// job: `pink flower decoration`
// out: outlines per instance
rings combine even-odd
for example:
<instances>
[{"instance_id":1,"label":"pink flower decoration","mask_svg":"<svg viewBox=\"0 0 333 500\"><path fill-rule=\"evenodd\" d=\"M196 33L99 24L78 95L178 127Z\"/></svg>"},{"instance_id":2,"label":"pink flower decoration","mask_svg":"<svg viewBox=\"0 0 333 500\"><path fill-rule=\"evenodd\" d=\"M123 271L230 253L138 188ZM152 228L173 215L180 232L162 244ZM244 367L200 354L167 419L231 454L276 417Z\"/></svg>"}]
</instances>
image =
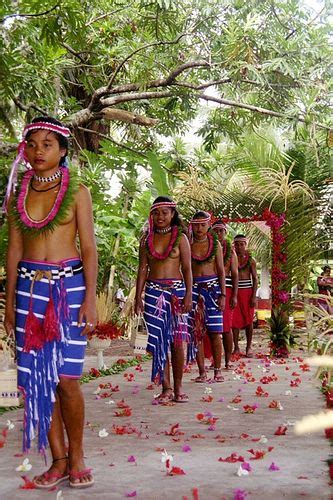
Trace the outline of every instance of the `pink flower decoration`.
<instances>
[{"instance_id":1,"label":"pink flower decoration","mask_svg":"<svg viewBox=\"0 0 333 500\"><path fill-rule=\"evenodd\" d=\"M284 303L288 302L289 298L289 294L288 292L284 290L280 290L277 295L278 295L278 300L283 303Z\"/></svg>"},{"instance_id":2,"label":"pink flower decoration","mask_svg":"<svg viewBox=\"0 0 333 500\"><path fill-rule=\"evenodd\" d=\"M247 492L245 490L237 489L234 491L234 495L233 500L245 500L245 499L247 496Z\"/></svg>"},{"instance_id":3,"label":"pink flower decoration","mask_svg":"<svg viewBox=\"0 0 333 500\"><path fill-rule=\"evenodd\" d=\"M270 471L279 471L280 469L273 461L268 469Z\"/></svg>"},{"instance_id":4,"label":"pink flower decoration","mask_svg":"<svg viewBox=\"0 0 333 500\"><path fill-rule=\"evenodd\" d=\"M127 461L131 463L135 463L136 461L136 460L135 456L132 455L128 457Z\"/></svg>"},{"instance_id":5,"label":"pink flower decoration","mask_svg":"<svg viewBox=\"0 0 333 500\"><path fill-rule=\"evenodd\" d=\"M135 497L137 496L137 492L135 490L130 492L125 493L125 496L128 497Z\"/></svg>"},{"instance_id":6,"label":"pink flower decoration","mask_svg":"<svg viewBox=\"0 0 333 500\"><path fill-rule=\"evenodd\" d=\"M247 462L242 462L241 465L242 469L247 470L245 471L251 472L252 470L252 469L251 465Z\"/></svg>"},{"instance_id":7,"label":"pink flower decoration","mask_svg":"<svg viewBox=\"0 0 333 500\"><path fill-rule=\"evenodd\" d=\"M182 448L183 453L184 452L188 452L192 451L192 449L188 444L184 444Z\"/></svg>"}]
</instances>

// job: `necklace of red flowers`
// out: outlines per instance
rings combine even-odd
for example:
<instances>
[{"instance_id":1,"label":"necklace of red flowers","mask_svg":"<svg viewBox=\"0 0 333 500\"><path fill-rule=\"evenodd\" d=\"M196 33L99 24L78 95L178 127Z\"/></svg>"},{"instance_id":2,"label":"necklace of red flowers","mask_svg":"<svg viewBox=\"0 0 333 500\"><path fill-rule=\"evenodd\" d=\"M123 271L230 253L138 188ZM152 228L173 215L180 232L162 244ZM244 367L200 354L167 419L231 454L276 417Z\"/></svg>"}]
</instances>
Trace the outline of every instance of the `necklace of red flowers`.
<instances>
[{"instance_id":1,"label":"necklace of red flowers","mask_svg":"<svg viewBox=\"0 0 333 500\"><path fill-rule=\"evenodd\" d=\"M146 241L149 254L154 258L158 260L164 260L168 258L172 250L179 245L180 240L182 232L180 227L176 225L172 226L170 241L165 251L166 252L161 253L155 250L153 240L153 232L149 233Z\"/></svg>"},{"instance_id":2,"label":"necklace of red flowers","mask_svg":"<svg viewBox=\"0 0 333 500\"><path fill-rule=\"evenodd\" d=\"M250 266L252 259L250 252L246 251L245 255L243 256L238 255L238 270L240 270Z\"/></svg>"},{"instance_id":3,"label":"necklace of red flowers","mask_svg":"<svg viewBox=\"0 0 333 500\"><path fill-rule=\"evenodd\" d=\"M215 236L215 233L209 232L207 234L208 244L208 248L207 253L201 256L197 255L192 252L191 256L194 261L198 263L202 263L206 262L210 260L216 255L217 247L217 236Z\"/></svg>"}]
</instances>

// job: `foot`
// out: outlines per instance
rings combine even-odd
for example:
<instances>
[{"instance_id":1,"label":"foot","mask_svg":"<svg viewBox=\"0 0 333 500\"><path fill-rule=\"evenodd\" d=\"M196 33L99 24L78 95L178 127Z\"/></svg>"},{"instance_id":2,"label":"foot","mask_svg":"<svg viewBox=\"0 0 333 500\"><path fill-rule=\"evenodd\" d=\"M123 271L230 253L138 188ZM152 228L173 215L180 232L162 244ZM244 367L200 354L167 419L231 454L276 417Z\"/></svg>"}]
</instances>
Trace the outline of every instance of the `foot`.
<instances>
[{"instance_id":1,"label":"foot","mask_svg":"<svg viewBox=\"0 0 333 500\"><path fill-rule=\"evenodd\" d=\"M193 380L197 383L205 383L207 380L207 376L206 372L202 374L201 374Z\"/></svg>"},{"instance_id":2,"label":"foot","mask_svg":"<svg viewBox=\"0 0 333 500\"><path fill-rule=\"evenodd\" d=\"M189 401L189 397L187 395L183 393L178 393L180 394L175 395L173 399L174 402L179 403L185 403Z\"/></svg>"},{"instance_id":3,"label":"foot","mask_svg":"<svg viewBox=\"0 0 333 500\"><path fill-rule=\"evenodd\" d=\"M67 481L69 477L68 470L68 457L61 457L63 458L54 459L51 466L47 471L40 475L34 477L33 482L37 489L42 489L51 488L62 482Z\"/></svg>"},{"instance_id":4,"label":"foot","mask_svg":"<svg viewBox=\"0 0 333 500\"><path fill-rule=\"evenodd\" d=\"M225 365L225 370L227 371L232 370L234 369L234 365L233 365L229 363Z\"/></svg>"},{"instance_id":5,"label":"foot","mask_svg":"<svg viewBox=\"0 0 333 500\"><path fill-rule=\"evenodd\" d=\"M253 351L252 353L251 349L247 349L246 352L246 357L248 358L252 358L253 356Z\"/></svg>"},{"instance_id":6,"label":"foot","mask_svg":"<svg viewBox=\"0 0 333 500\"><path fill-rule=\"evenodd\" d=\"M94 483L94 479L91 473L92 469L86 468L84 462L82 458L77 460L70 458L69 482L71 487L76 488L83 488L92 486Z\"/></svg>"},{"instance_id":7,"label":"foot","mask_svg":"<svg viewBox=\"0 0 333 500\"><path fill-rule=\"evenodd\" d=\"M161 404L166 403L172 400L173 398L173 392L171 388L166 388L168 389L164 389L161 394L159 394L154 400Z\"/></svg>"},{"instance_id":8,"label":"foot","mask_svg":"<svg viewBox=\"0 0 333 500\"><path fill-rule=\"evenodd\" d=\"M216 369L215 367L214 372L214 381L217 382L223 382L224 380L223 376L221 374L221 369Z\"/></svg>"},{"instance_id":9,"label":"foot","mask_svg":"<svg viewBox=\"0 0 333 500\"><path fill-rule=\"evenodd\" d=\"M240 349L239 348L235 348L232 353L232 355L239 355L240 353Z\"/></svg>"}]
</instances>

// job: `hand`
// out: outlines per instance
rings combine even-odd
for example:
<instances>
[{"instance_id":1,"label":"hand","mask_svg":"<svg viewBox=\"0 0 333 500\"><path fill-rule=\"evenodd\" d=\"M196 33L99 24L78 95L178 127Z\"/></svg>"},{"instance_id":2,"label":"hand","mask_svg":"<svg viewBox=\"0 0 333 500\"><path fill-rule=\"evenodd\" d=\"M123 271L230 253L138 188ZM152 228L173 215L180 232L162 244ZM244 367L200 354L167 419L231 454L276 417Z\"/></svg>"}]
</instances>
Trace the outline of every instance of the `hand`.
<instances>
[{"instance_id":1,"label":"hand","mask_svg":"<svg viewBox=\"0 0 333 500\"><path fill-rule=\"evenodd\" d=\"M96 306L94 302L90 301L84 301L80 308L78 320L78 326L81 327L83 322L87 323L86 324L83 330L80 335L83 336L87 335L89 332L93 331L97 323L97 315Z\"/></svg>"},{"instance_id":2,"label":"hand","mask_svg":"<svg viewBox=\"0 0 333 500\"><path fill-rule=\"evenodd\" d=\"M10 341L15 342L15 313L14 308L8 309L6 308L4 320L4 325L6 333Z\"/></svg>"},{"instance_id":3,"label":"hand","mask_svg":"<svg viewBox=\"0 0 333 500\"><path fill-rule=\"evenodd\" d=\"M255 297L251 297L250 303L250 307L253 308L255 307L256 303L256 299Z\"/></svg>"},{"instance_id":4,"label":"hand","mask_svg":"<svg viewBox=\"0 0 333 500\"><path fill-rule=\"evenodd\" d=\"M218 307L221 312L224 311L225 307L225 303L226 297L222 295L221 294L218 298L217 303L218 303Z\"/></svg>"},{"instance_id":5,"label":"hand","mask_svg":"<svg viewBox=\"0 0 333 500\"><path fill-rule=\"evenodd\" d=\"M135 299L134 312L137 316L138 315L142 314L144 310L144 306L143 302L142 297L139 297Z\"/></svg>"},{"instance_id":6,"label":"hand","mask_svg":"<svg viewBox=\"0 0 333 500\"><path fill-rule=\"evenodd\" d=\"M230 307L231 309L235 309L237 305L237 295L233 295L230 300Z\"/></svg>"},{"instance_id":7,"label":"hand","mask_svg":"<svg viewBox=\"0 0 333 500\"><path fill-rule=\"evenodd\" d=\"M182 306L183 312L184 313L189 313L192 309L192 294L190 293L191 294L186 294L182 302L183 302L183 308Z\"/></svg>"}]
</instances>

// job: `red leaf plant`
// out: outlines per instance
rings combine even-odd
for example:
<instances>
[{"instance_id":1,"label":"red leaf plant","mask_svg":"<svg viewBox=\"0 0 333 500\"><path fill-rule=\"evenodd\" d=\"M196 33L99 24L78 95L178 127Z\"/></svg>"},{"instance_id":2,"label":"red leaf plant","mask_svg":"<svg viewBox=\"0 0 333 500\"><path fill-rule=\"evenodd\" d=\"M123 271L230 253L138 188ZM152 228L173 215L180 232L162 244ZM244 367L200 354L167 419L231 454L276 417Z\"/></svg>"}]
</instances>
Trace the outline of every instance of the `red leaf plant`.
<instances>
[{"instance_id":1,"label":"red leaf plant","mask_svg":"<svg viewBox=\"0 0 333 500\"><path fill-rule=\"evenodd\" d=\"M123 335L123 328L111 321L109 322L103 322L99 323L99 321L93 331L89 332L88 332L87 336L89 340L94 337L98 337L100 339L108 339L112 340L117 338Z\"/></svg>"}]
</instances>

